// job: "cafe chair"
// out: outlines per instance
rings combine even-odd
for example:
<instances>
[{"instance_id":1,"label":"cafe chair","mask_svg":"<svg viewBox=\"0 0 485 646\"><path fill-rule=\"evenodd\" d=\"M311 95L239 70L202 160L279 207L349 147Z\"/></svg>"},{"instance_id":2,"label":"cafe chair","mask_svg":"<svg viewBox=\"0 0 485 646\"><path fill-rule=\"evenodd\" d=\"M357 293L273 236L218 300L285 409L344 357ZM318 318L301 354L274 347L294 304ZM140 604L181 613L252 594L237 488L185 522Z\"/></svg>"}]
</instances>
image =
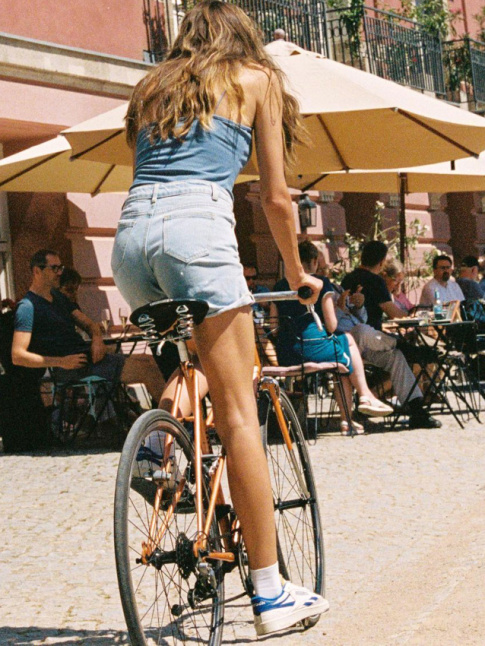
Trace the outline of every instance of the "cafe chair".
<instances>
[{"instance_id":1,"label":"cafe chair","mask_svg":"<svg viewBox=\"0 0 485 646\"><path fill-rule=\"evenodd\" d=\"M289 396L296 411L307 440L316 441L320 422L323 417L327 416L327 424L335 409L335 388L340 394L340 398L344 406L346 419L352 433L353 429L351 411L347 409L342 382L349 374L347 367L336 360L331 362L307 362L303 361L290 366L280 366L277 362L275 346L278 333L282 326L290 326L292 336L301 343L303 357L303 346L304 340L298 337L295 330L293 321L284 317L265 317L256 323L256 338L259 356L262 366L262 376L275 378L283 385ZM328 410L324 412L324 402L330 398Z\"/></svg>"},{"instance_id":2,"label":"cafe chair","mask_svg":"<svg viewBox=\"0 0 485 646\"><path fill-rule=\"evenodd\" d=\"M453 414L463 429L462 421L465 416L469 419L472 415L476 420L480 422L481 398L485 396L480 383L480 378L475 369L478 365L477 360L479 353L477 334L477 324L475 320L469 318L462 321L455 321L454 325L447 329L444 338L446 357L443 363L443 369L442 382L444 387L454 395L455 404L453 408Z\"/></svg>"},{"instance_id":3,"label":"cafe chair","mask_svg":"<svg viewBox=\"0 0 485 646\"><path fill-rule=\"evenodd\" d=\"M54 441L62 445L71 445L80 435L87 439L97 436L99 425L105 422L112 422L114 429L114 436L119 441L123 440L132 424L142 411L136 401L130 397L124 384L111 382L101 377L93 375L85 377L75 381L61 382L56 378L55 370L51 370L50 374L52 382L52 400L51 431Z\"/></svg>"},{"instance_id":4,"label":"cafe chair","mask_svg":"<svg viewBox=\"0 0 485 646\"><path fill-rule=\"evenodd\" d=\"M474 321L476 325L476 332L475 336L468 339L467 350L468 354L471 359L469 368L475 378L477 386L481 395L485 398L485 387L482 383L483 376L485 375L485 300L468 299L461 303L461 313L464 321Z\"/></svg>"}]
</instances>

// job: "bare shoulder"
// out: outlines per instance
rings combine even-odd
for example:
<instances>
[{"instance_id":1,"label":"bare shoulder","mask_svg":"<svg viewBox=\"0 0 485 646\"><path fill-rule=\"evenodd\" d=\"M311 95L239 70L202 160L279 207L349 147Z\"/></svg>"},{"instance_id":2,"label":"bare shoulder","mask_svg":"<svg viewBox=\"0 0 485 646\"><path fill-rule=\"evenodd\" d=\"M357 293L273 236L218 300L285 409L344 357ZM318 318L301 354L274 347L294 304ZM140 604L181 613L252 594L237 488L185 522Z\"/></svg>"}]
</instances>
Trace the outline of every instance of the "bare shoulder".
<instances>
[{"instance_id":1,"label":"bare shoulder","mask_svg":"<svg viewBox=\"0 0 485 646\"><path fill-rule=\"evenodd\" d=\"M278 85L275 74L269 69L260 65L253 65L244 67L241 71L239 78L241 84L246 95L253 96L258 102L263 99L267 95L268 90L271 86Z\"/></svg>"}]
</instances>

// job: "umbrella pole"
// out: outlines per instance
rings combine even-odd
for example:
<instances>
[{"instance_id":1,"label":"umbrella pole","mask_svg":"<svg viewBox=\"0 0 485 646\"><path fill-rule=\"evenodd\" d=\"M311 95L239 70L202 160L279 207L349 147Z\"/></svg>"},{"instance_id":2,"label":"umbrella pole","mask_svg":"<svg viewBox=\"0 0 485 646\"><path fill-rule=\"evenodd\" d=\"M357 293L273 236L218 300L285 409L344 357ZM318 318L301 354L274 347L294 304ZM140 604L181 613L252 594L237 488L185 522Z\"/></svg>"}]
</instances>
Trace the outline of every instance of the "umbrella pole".
<instances>
[{"instance_id":1,"label":"umbrella pole","mask_svg":"<svg viewBox=\"0 0 485 646\"><path fill-rule=\"evenodd\" d=\"M407 191L407 178L406 174L400 174L400 204L399 221L400 243L400 261L404 264L406 256L407 247L406 234L406 223L405 202L405 198Z\"/></svg>"}]
</instances>

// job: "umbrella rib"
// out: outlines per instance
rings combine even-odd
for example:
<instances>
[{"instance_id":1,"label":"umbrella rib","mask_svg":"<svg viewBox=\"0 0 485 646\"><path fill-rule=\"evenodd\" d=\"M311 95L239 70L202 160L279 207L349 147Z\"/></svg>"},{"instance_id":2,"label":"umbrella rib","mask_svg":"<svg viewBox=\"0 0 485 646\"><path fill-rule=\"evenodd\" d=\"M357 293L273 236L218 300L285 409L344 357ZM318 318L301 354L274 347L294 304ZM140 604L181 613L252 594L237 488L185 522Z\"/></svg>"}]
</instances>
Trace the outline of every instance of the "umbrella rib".
<instances>
[{"instance_id":1,"label":"umbrella rib","mask_svg":"<svg viewBox=\"0 0 485 646\"><path fill-rule=\"evenodd\" d=\"M315 184L321 180L325 179L328 175L328 173L324 173L311 182L303 187L301 190L304 192L312 188Z\"/></svg>"},{"instance_id":2,"label":"umbrella rib","mask_svg":"<svg viewBox=\"0 0 485 646\"><path fill-rule=\"evenodd\" d=\"M125 129L120 129L92 146L82 151L71 156L71 160L75 160L80 158L84 155L101 146L117 136L123 133Z\"/></svg>"},{"instance_id":3,"label":"umbrella rib","mask_svg":"<svg viewBox=\"0 0 485 646\"><path fill-rule=\"evenodd\" d=\"M113 171L115 169L116 165L115 166L114 164L110 166L108 170L104 175L91 194L92 197L94 197L99 193L101 188L107 179Z\"/></svg>"},{"instance_id":4,"label":"umbrella rib","mask_svg":"<svg viewBox=\"0 0 485 646\"><path fill-rule=\"evenodd\" d=\"M478 154L474 151L471 150L455 141L438 130L430 126L422 121L418 118L403 110L399 108L393 109L406 118L412 121L456 147L464 152L469 156L474 156L472 157L478 158Z\"/></svg>"},{"instance_id":5,"label":"umbrella rib","mask_svg":"<svg viewBox=\"0 0 485 646\"><path fill-rule=\"evenodd\" d=\"M0 182L0 187L1 187L10 182L20 177L26 173L29 172L53 159L67 151L60 151L53 154L27 168Z\"/></svg>"},{"instance_id":6,"label":"umbrella rib","mask_svg":"<svg viewBox=\"0 0 485 646\"><path fill-rule=\"evenodd\" d=\"M345 161L336 143L322 117L319 113L317 118L325 132L333 147L335 152L338 157L343 170L349 170L349 167Z\"/></svg>"}]
</instances>

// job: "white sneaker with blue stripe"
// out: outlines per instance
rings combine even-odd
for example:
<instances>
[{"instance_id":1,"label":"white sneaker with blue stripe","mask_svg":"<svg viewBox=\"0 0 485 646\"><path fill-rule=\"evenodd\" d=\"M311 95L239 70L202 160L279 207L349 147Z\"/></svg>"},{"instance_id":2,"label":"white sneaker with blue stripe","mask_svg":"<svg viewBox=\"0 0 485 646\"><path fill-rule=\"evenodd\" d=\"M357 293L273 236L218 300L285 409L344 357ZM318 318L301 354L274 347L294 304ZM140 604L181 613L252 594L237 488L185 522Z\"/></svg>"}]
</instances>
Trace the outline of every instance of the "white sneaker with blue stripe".
<instances>
[{"instance_id":1,"label":"white sneaker with blue stripe","mask_svg":"<svg viewBox=\"0 0 485 646\"><path fill-rule=\"evenodd\" d=\"M283 591L280 596L274 599L268 599L256 596L251 599L254 616L254 620L256 631L259 636L285 629L309 617L322 614L329 609L329 602L321 596L315 593L286 581L283 587Z\"/></svg>"}]
</instances>

